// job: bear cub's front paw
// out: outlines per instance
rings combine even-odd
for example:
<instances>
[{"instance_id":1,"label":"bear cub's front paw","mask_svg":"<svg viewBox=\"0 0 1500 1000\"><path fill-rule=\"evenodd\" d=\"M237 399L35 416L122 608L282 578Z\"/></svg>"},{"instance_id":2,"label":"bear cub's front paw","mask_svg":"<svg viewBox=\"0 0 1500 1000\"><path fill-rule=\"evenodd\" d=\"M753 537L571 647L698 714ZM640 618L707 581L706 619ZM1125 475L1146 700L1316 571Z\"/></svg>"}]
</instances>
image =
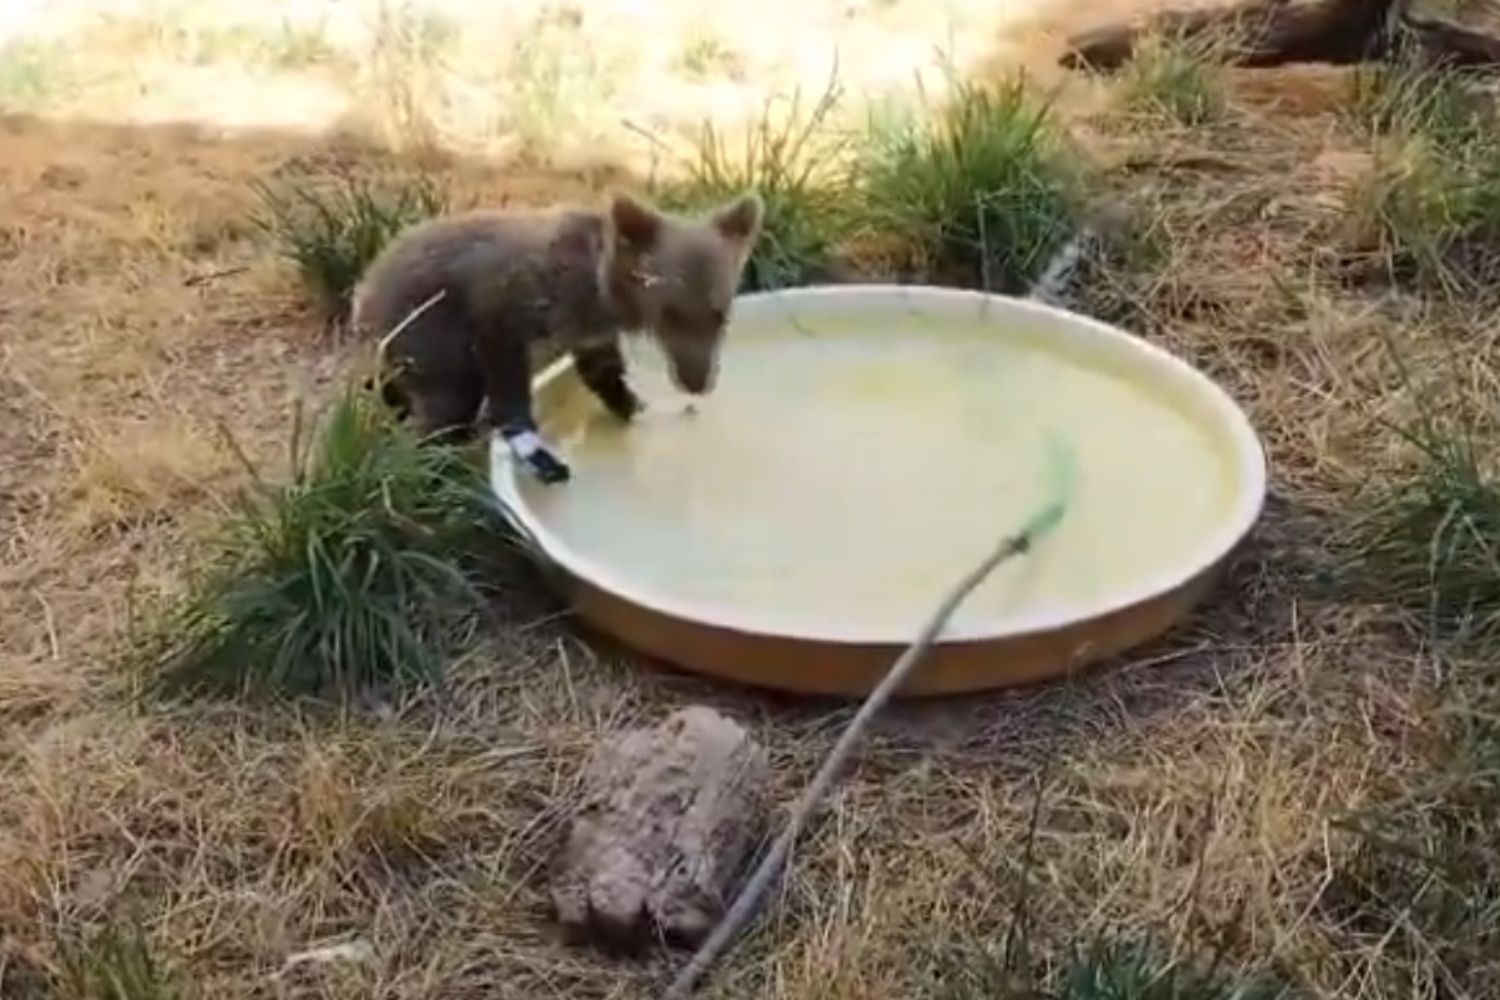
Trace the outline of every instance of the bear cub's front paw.
<instances>
[{"instance_id":1,"label":"bear cub's front paw","mask_svg":"<svg viewBox=\"0 0 1500 1000\"><path fill-rule=\"evenodd\" d=\"M540 481L547 484L554 484L568 481L571 477L571 471L568 465L544 448L537 451L526 461L528 466Z\"/></svg>"},{"instance_id":2,"label":"bear cub's front paw","mask_svg":"<svg viewBox=\"0 0 1500 1000\"><path fill-rule=\"evenodd\" d=\"M628 422L638 415L645 409L645 405L633 391L621 384L602 396L602 401L610 413L623 422Z\"/></svg>"}]
</instances>

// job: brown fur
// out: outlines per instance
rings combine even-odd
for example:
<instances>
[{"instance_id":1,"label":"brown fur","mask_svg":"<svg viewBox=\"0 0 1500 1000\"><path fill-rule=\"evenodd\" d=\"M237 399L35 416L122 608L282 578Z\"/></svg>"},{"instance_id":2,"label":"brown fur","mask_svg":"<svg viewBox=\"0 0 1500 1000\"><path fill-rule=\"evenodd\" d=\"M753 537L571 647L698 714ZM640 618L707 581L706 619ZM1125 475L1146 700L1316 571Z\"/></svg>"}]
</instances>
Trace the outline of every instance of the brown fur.
<instances>
[{"instance_id":1,"label":"brown fur","mask_svg":"<svg viewBox=\"0 0 1500 1000\"><path fill-rule=\"evenodd\" d=\"M762 205L751 193L696 219L661 213L625 195L616 195L605 212L576 207L513 211L480 210L428 221L403 232L372 265L356 293L352 315L356 327L382 339L390 399L408 408L422 433L468 432L486 401L491 423L510 433L532 428L529 347L534 340L550 337L572 354L581 379L613 414L628 421L641 405L628 385L618 339L621 332L651 331L666 352L673 377L684 391L703 394L712 388L720 342L744 264L761 228ZM401 322L439 292L441 297L392 337Z\"/></svg>"}]
</instances>

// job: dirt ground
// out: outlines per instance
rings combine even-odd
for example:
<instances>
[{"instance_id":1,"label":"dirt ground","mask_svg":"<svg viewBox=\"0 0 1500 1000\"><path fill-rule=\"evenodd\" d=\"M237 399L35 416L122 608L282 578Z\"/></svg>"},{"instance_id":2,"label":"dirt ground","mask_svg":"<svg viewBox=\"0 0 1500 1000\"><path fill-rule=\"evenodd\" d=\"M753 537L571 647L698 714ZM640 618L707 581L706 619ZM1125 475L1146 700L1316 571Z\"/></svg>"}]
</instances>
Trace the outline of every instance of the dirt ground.
<instances>
[{"instance_id":1,"label":"dirt ground","mask_svg":"<svg viewBox=\"0 0 1500 1000\"><path fill-rule=\"evenodd\" d=\"M322 713L204 707L141 713L121 707L113 652L139 598L172 589L201 534L248 475L229 440L273 476L282 468L295 399L331 386L361 346L330 341L294 279L247 228L251 181L290 169L375 168L397 154L302 122L238 131L144 120L91 121L44 106L0 120L0 997L40 996L60 928L132 912L196 996L623 998L652 995L666 962L619 963L562 945L549 919L542 867L570 781L599 734L696 700L718 705L752 727L770 750L788 802L830 746L850 708L731 691L643 666L544 620L481 637L458 665L447 706L419 702L341 720ZM1040 689L901 708L891 714L805 845L770 920L718 972L706 996L827 1000L924 997L923 979L959 946L997 944L1014 908L1033 808L1041 808L1029 877L1037 940L1076 941L1098 931L1153 932L1187 953L1225 945L1231 964L1272 963L1318 997L1381 997L1382 942L1346 924L1330 901L1352 847L1334 821L1399 787L1425 746L1432 668L1379 610L1318 591L1328 540L1365 471L1390 456L1371 421L1399 410L1373 332L1461 322L1416 300L1379 299L1324 277L1349 188L1369 168L1363 143L1340 124L1347 76L1312 70L1237 75L1231 115L1207 130L1080 117L1080 132L1128 202L1151 207L1167 255L1148 279L1108 290L1123 323L1198 362L1246 407L1271 452L1272 490L1264 521L1207 606L1171 635L1095 676ZM418 153L465 200L541 202L589 195L626 178L609 167L528 167L477 158L478 141ZM369 960L288 966L289 955L351 939L369 943ZM1492 344L1494 320L1464 316L1475 343Z\"/></svg>"}]
</instances>

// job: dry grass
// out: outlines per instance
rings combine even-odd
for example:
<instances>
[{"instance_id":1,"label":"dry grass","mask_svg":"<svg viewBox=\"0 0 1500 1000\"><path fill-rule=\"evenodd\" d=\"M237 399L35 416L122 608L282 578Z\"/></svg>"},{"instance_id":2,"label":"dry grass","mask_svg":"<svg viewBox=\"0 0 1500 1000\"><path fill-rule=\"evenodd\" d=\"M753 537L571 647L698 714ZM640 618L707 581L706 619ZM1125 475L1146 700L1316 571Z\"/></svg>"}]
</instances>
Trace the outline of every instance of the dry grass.
<instances>
[{"instance_id":1,"label":"dry grass","mask_svg":"<svg viewBox=\"0 0 1500 1000\"><path fill-rule=\"evenodd\" d=\"M134 420L109 432L93 429L81 437L75 457L76 471L67 518L81 530L97 530L172 516L175 511L211 500L215 493L212 482L232 471L223 442L181 415Z\"/></svg>"},{"instance_id":2,"label":"dry grass","mask_svg":"<svg viewBox=\"0 0 1500 1000\"><path fill-rule=\"evenodd\" d=\"M513 611L456 659L443 700L398 696L344 716L318 706L127 708L105 693L120 635L142 598L169 593L244 475L217 444L221 425L264 467L281 465L294 398L335 387L359 345L331 346L296 280L244 223L255 207L250 181L290 169L323 174L403 166L365 145L265 134L232 141L177 128L111 128L6 119L0 172L0 610L0 996L53 996L82 965L172 980L188 997L646 997L663 981L666 959L625 966L560 944L548 918L543 868L575 770L601 734L701 699L743 718L771 748L786 802L819 762L849 709L725 691L602 653L544 615ZM811 834L771 915L713 978L707 996L818 1000L977 997L978 956L1002 952L1025 885L1027 955L1015 974L1064 990L1074 950L1102 940L1147 941L1180 967L1273 975L1311 997L1493 996L1493 969L1460 942L1493 926L1494 874L1483 795L1470 804L1436 775L1494 770L1477 652L1437 642L1390 579L1341 580L1352 515L1408 481L1415 458L1382 421L1408 427L1418 411L1386 342L1462 411L1492 400L1500 326L1471 304L1352 280L1336 237L1349 225L1348 194L1368 178L1369 135L1349 122L1345 75L1228 74L1229 114L1192 129L1130 136L1109 118L1075 122L1156 253L1105 261L1085 303L1201 364L1246 405L1270 452L1274 489L1264 522L1209 605L1172 635L1104 674L1049 688L895 710ZM616 177L498 170L454 160L429 165L459 201L581 197ZM1342 821L1356 814L1431 858L1457 843L1465 865L1434 896L1429 869L1405 865ZM1444 368L1453 341L1464 345L1459 373Z\"/></svg>"},{"instance_id":3,"label":"dry grass","mask_svg":"<svg viewBox=\"0 0 1500 1000\"><path fill-rule=\"evenodd\" d=\"M666 136L692 132L706 118L733 130L754 119L767 100L797 88L812 93L826 81L833 52L851 93L880 93L932 71L939 48L965 64L989 51L998 24L1032 4L1011 4L1003 11L982 0L854 0L727 0L712 10L680 0L634 6L557 0L518 0L480 7L454 0L352 0L332 5L286 0L131 0L108 5L85 3L42 5L17 19L24 32L8 44L0 34L0 109L141 122L181 120L317 130L333 126L359 128L403 148L503 154L534 162L595 162L640 152L632 124ZM780 25L799 24L794 44Z\"/></svg>"},{"instance_id":4,"label":"dry grass","mask_svg":"<svg viewBox=\"0 0 1500 1000\"><path fill-rule=\"evenodd\" d=\"M1369 130L1375 166L1366 184L1351 193L1351 207L1363 244L1388 259L1386 271L1394 281L1414 281L1454 294L1484 294L1498 267L1494 251L1496 207L1500 205L1500 144L1495 140L1493 100L1478 77L1464 71L1436 69L1411 60L1362 72L1354 79L1354 118Z\"/></svg>"}]
</instances>

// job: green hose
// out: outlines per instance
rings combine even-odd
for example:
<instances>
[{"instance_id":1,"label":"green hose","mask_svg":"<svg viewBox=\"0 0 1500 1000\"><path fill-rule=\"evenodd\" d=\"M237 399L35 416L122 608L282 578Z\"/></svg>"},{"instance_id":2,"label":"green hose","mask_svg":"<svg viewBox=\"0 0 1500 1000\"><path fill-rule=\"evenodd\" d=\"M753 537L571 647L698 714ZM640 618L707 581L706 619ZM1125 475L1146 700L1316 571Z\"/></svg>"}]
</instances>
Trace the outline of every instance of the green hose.
<instances>
[{"instance_id":1,"label":"green hose","mask_svg":"<svg viewBox=\"0 0 1500 1000\"><path fill-rule=\"evenodd\" d=\"M1028 544L1033 543L1051 531L1058 525L1073 502L1077 483L1077 463L1076 454L1059 433L1051 432L1047 435L1045 448L1047 463L1047 502L1020 527L1017 537L1026 539Z\"/></svg>"}]
</instances>

